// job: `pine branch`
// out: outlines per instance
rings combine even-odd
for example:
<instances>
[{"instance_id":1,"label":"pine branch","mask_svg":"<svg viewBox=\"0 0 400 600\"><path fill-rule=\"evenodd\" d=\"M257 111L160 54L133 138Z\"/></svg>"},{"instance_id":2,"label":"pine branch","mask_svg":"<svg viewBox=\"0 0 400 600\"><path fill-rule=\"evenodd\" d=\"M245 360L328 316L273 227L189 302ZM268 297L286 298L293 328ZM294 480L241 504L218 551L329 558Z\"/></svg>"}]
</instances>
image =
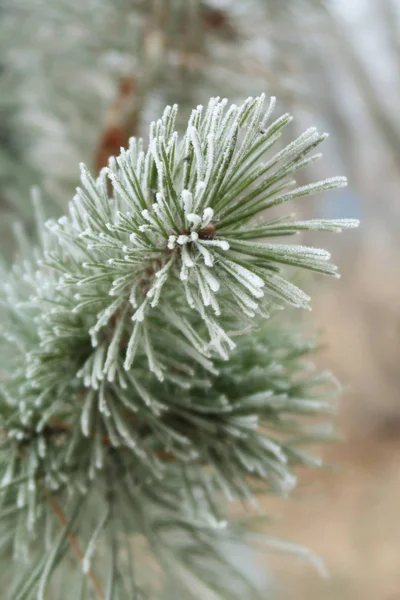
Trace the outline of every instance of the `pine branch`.
<instances>
[{"instance_id":1,"label":"pine branch","mask_svg":"<svg viewBox=\"0 0 400 600\"><path fill-rule=\"evenodd\" d=\"M22 237L21 260L2 274L0 348L3 372L0 384L0 462L3 474L0 490L0 545L9 561L11 552L26 558L30 584L15 582L16 596L20 600L43 595L54 578L66 568L63 558L69 545L83 560L90 576L90 561L97 560L96 573L106 564L109 573L108 598L125 598L128 586L137 588L122 548L144 534L162 569L183 596L196 597L192 583L225 597L238 598L238 592L228 589L231 578L243 585L239 571L220 557L213 566L202 567L211 547L240 535L227 515L224 498L251 504L260 492L288 494L295 484L294 465L318 466L320 461L297 446L314 435L304 423L305 416L330 414L338 386L330 374L313 370L307 358L317 345L278 319L277 310L286 306L309 308L310 297L290 281L290 267L337 276L327 251L307 246L272 243L268 238L310 229L337 231L358 225L353 219L296 221L291 218L268 219L268 208L318 192L343 187L345 178L334 178L297 188L292 176L315 157L309 155L325 138L312 129L273 155L272 150L291 118L286 115L270 123L274 100L265 109L263 96L229 108L225 100L212 99L206 109L194 109L182 139L173 129L178 107L168 107L159 121L151 124L148 146L137 138L94 179L83 165L81 169L82 184L64 217L44 223L38 197L35 202L41 246L33 251ZM63 523L71 501L77 507L61 532L49 531L49 512ZM36 560L34 550L46 536L49 550ZM100 584L92 573L90 577L99 597ZM82 548L70 530L76 525ZM254 590L249 582L244 595L250 598ZM227 575L216 578L214 568ZM181 540L188 539L188 555Z\"/></svg>"},{"instance_id":2,"label":"pine branch","mask_svg":"<svg viewBox=\"0 0 400 600\"><path fill-rule=\"evenodd\" d=\"M309 162L307 155L325 138L312 129L261 165L257 160L279 137L281 128L290 121L285 117L266 127L273 105L273 101L262 118L263 97L249 100L243 107L233 107L224 115L225 101L212 100L203 118L201 109L194 110L180 147L173 129L177 107L167 109L162 119L151 126L148 151L144 152L142 142L134 140L129 151L124 151L95 182L82 166L83 185L71 206L71 216L49 225L67 251L81 256L79 272L68 272L68 265L48 254L46 263L63 274L60 282L69 295L73 290L79 302L74 302L70 309L79 313L97 312L98 320L91 329L93 346L98 344L98 333L118 315L122 315L105 354L104 368L110 382L116 376L115 363L125 326L123 321L132 317L135 325L130 335L125 360L126 370L132 366L139 339L144 339L150 368L163 380L165 367L153 351L149 326L151 319L163 313L180 288L189 308L197 313L208 334L195 343L191 334L181 332L204 357L215 351L225 360L235 345L222 326L223 319L252 317L272 308L278 297L295 306L308 307L309 297L279 276L279 264L287 264L335 276L336 268L328 264L329 253L315 248L279 244L271 245L248 241L254 233L253 219L266 209L293 199L345 185L345 178L335 178L287 191L295 183L288 177ZM325 229L330 226L323 222L313 221L305 224L291 224L291 234L306 228ZM222 314L218 298L228 294L231 309ZM110 176L116 195L114 200L108 198L105 177ZM333 224L330 228L353 227L358 222L348 219ZM244 122L247 130L239 146L237 141L238 131L244 129ZM180 322L180 315L171 308L174 321ZM103 299L97 292L99 285L105 290Z\"/></svg>"}]
</instances>

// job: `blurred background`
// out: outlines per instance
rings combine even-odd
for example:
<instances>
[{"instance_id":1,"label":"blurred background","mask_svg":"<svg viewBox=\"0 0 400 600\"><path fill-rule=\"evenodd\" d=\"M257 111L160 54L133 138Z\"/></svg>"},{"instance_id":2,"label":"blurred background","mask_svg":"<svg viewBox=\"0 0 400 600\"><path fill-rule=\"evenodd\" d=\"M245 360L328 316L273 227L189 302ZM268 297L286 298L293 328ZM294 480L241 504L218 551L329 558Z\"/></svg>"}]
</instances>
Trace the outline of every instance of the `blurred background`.
<instances>
[{"instance_id":1,"label":"blurred background","mask_svg":"<svg viewBox=\"0 0 400 600\"><path fill-rule=\"evenodd\" d=\"M268 557L269 564L278 579L281 599L325 598L391 600L400 599L400 524L397 517L400 504L400 270L397 263L400 241L400 0L142 0L13 0L0 0L0 188L2 249L5 256L12 256L11 224L17 217L34 230L29 198L31 185L40 186L48 214L61 212L75 190L79 161L85 161L96 173L131 135L146 133L148 123L158 116L166 103L177 102L181 105L181 126L192 107L218 94L236 102L262 92L277 96L279 110L295 114L290 137L313 125L332 134L324 149L324 157L309 178L346 174L350 185L346 190L292 206L298 216L361 217L362 229L338 236L307 235L307 242L328 246L341 270L342 279L316 281L313 322L322 332L324 347L315 360L333 370L344 386L337 419L342 441L321 449L329 468L300 474L300 485L290 501L266 500L266 509L277 518L271 529L278 535L306 545L323 557L332 577L322 581L310 567L287 558Z\"/></svg>"}]
</instances>

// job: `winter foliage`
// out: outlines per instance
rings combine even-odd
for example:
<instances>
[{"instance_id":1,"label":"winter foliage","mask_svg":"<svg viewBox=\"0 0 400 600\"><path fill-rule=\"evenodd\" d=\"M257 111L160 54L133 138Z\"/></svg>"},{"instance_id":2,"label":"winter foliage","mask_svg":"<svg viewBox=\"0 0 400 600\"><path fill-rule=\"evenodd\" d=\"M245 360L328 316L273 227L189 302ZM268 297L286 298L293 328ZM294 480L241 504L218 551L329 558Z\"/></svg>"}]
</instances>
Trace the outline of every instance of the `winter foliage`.
<instances>
[{"instance_id":1,"label":"winter foliage","mask_svg":"<svg viewBox=\"0 0 400 600\"><path fill-rule=\"evenodd\" d=\"M225 540L247 540L267 549L284 544L252 531L250 515L244 521L228 517L227 503L238 498L247 507L257 505L257 495L267 491L286 495L295 483L294 464L319 465L319 461L302 448L302 444L318 438L321 430L304 417L330 413L337 386L330 373L314 371L307 358L316 341L304 338L289 319L284 327L277 311L285 307L310 308L310 297L291 281L293 268L338 276L326 250L272 240L308 229L335 231L358 226L355 219L295 221L292 217L269 217L269 209L293 200L346 185L346 178L338 177L298 187L294 175L321 156L313 152L327 137L312 128L278 151L274 148L292 117L286 114L273 120L274 98L267 103L262 95L237 106L216 98L192 111L184 136L174 131L178 106L167 107L159 120L151 124L148 142L136 138L94 178L82 164L81 185L63 217L46 222L37 191L34 196L40 242L34 250L20 231L20 257L11 270L3 267L1 295L1 429L0 546L2 564L11 566L2 576L13 600L53 598L67 582L71 598L192 598L266 598L222 550ZM164 591L154 590L142 574L147 554L136 547L144 538L166 579ZM285 549L302 554L302 550L288 544Z\"/></svg>"}]
</instances>

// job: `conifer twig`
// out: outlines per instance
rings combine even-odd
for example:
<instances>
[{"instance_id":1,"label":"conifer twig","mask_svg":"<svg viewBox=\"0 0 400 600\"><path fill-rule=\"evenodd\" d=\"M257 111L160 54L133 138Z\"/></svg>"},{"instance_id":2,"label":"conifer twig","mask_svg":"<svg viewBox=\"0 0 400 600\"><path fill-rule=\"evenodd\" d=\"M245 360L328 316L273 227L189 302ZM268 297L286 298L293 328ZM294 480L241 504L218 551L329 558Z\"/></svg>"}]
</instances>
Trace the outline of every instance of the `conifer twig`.
<instances>
[{"instance_id":1,"label":"conifer twig","mask_svg":"<svg viewBox=\"0 0 400 600\"><path fill-rule=\"evenodd\" d=\"M285 305L308 309L311 298L288 279L287 266L337 276L328 251L310 246L274 242L274 238L308 230L336 232L359 225L356 219L294 220L294 215L280 218L263 214L269 208L346 185L342 176L298 186L294 175L321 156L313 152L327 137L312 127L274 154L272 148L291 119L287 113L271 121L275 100L261 95L238 106L216 98L193 110L183 137L176 132L177 105L167 107L160 119L150 125L148 143L132 137L128 149L111 158L95 180L83 164L80 185L64 217L46 221L37 205L39 247L34 252L20 235L21 259L8 274L4 268L0 292L2 375L0 390L0 456L3 524L13 510L6 538L0 538L0 547L6 547L11 533L16 551L29 554L33 540L46 540L47 551L18 595L19 600L31 599L38 578L38 599L43 600L66 540L82 564L77 576L83 571L97 599L113 598L117 573L121 590L129 587L127 557L120 552L121 534L143 533L168 579L173 565L173 585L192 594L192 574L202 589L210 588L217 572L222 597L251 598L244 590L233 594L224 583L242 577L234 565L210 555L210 544L227 541L238 526L229 519L221 496L251 502L261 490L287 495L296 483L294 464L321 465L299 445L314 440L318 431L303 424L304 416L330 413L337 386L330 373L313 371L306 360L316 342L298 335L297 327L264 321ZM110 544L100 534L111 516L111 493L122 512L126 507L127 525L114 515ZM63 493L76 497L76 509L66 517L59 503ZM72 531L79 510L79 525L85 524L86 549L79 544L80 527ZM46 526L55 514L60 526L58 534ZM81 508L82 492L90 493L93 501ZM97 547L95 568L100 580L90 571L91 559ZM128 502L122 484L130 490ZM247 532L239 532L245 544Z\"/></svg>"}]
</instances>

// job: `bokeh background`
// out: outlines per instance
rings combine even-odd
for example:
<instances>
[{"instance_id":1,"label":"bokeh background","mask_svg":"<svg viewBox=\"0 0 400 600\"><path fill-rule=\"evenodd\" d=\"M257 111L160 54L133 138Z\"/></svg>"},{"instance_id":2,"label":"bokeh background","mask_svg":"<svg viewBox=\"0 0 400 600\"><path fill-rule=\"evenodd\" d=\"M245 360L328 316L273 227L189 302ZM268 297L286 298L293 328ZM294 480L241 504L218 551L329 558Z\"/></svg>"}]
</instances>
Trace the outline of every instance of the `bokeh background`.
<instances>
[{"instance_id":1,"label":"bokeh background","mask_svg":"<svg viewBox=\"0 0 400 600\"><path fill-rule=\"evenodd\" d=\"M329 237L307 236L307 242L328 245L341 269L342 280L315 281L313 323L322 330L323 348L315 361L332 369L345 387L338 409L337 424L342 440L321 448L328 469L299 474L300 484L292 499L285 501L266 500L266 509L277 518L271 531L307 546L323 557L332 577L322 581L311 567L288 558L268 557L268 564L279 582L281 599L324 598L394 600L400 597L400 376L400 269L398 265L400 243L400 0L296 0L134 1L18 0L13 3L0 1L0 191L3 250L12 255L10 224L17 216L32 227L28 190L34 183L41 187L49 213L62 210L77 184L79 161L84 160L98 170L131 134L143 133L167 102L180 102L183 121L192 106L218 93L235 101L263 91L278 97L280 110L288 110L296 116L291 135L313 124L332 133L316 172L309 177L347 174L350 185L343 191L297 205L298 216L359 217L363 223L359 231Z\"/></svg>"},{"instance_id":2,"label":"bokeh background","mask_svg":"<svg viewBox=\"0 0 400 600\"><path fill-rule=\"evenodd\" d=\"M336 3L326 24L329 34L321 27L315 36L323 36L323 49L310 34L305 42L311 46L312 67L304 69L305 89L313 98L314 114L318 114L332 136L331 141L335 147L332 163L348 176L350 185L341 199L328 197L318 207L328 215L358 215L362 222L360 232L328 242L341 268L342 278L338 285L328 281L318 287L313 316L322 331L326 349L317 359L334 370L345 388L339 405L338 426L342 436L341 443L325 447L322 452L330 470L304 474L294 500L287 503L275 527L277 531L310 547L324 558L331 574L330 580L322 581L300 565L294 570L287 560L279 560L277 567L281 580L285 581L282 598L300 599L304 598L390 600L400 599L400 528L397 516L400 499L400 269L398 263L400 244L400 116L398 95L400 90L400 33L399 24L400 2L393 0L350 0Z\"/></svg>"}]
</instances>

